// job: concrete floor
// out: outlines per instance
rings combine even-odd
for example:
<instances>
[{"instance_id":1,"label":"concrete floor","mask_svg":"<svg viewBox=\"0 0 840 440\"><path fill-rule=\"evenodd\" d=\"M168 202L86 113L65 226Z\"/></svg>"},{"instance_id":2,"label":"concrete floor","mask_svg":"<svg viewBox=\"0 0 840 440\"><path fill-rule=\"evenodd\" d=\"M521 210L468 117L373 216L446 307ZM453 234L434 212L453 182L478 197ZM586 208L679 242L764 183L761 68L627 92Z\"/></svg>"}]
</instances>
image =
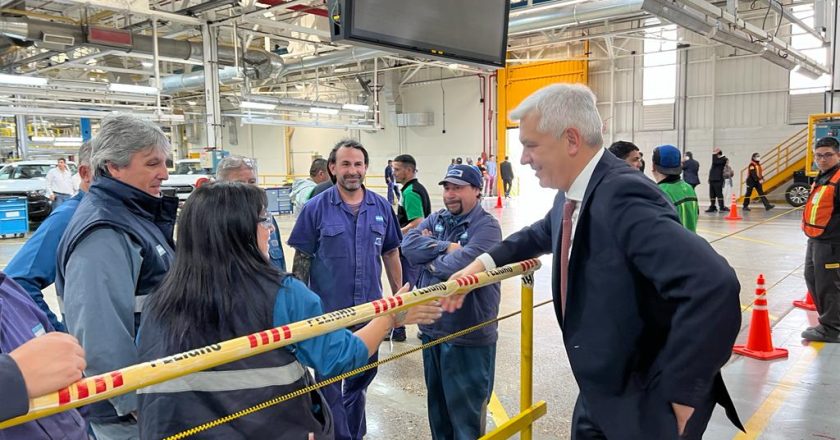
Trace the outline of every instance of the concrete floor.
<instances>
[{"instance_id":1,"label":"concrete floor","mask_svg":"<svg viewBox=\"0 0 840 440\"><path fill-rule=\"evenodd\" d=\"M698 230L735 267L742 285L741 300L744 307L743 327L739 340L744 340L750 319L756 277L760 273L766 277L775 344L790 349L790 359L769 362L733 357L723 371L743 422L749 426L749 436L740 436L717 410L706 435L709 439L751 438L756 439L840 439L839 398L840 392L840 346L804 345L798 333L816 320L814 313L792 308L791 300L803 298L806 289L801 270L806 240L799 228L799 212L785 213L790 207L780 206L767 214L760 207L744 215L744 220L733 222L724 220L722 214L702 214ZM382 367L368 394L368 439L430 439L427 425L421 355L415 353ZM548 414L536 423L534 439L568 439L572 409L578 390L569 366L552 306L548 305L535 310L534 399L548 402ZM511 416L517 414L519 389L519 344L520 322L518 316L500 322L495 393L505 412ZM504 236L542 217L552 201L543 193L540 197L510 199L500 211L494 208L495 200L486 200L485 207L499 217ZM535 304L550 298L550 255L542 258L544 266L535 276ZM511 279L502 283L502 315L519 309L519 279ZM4 267L24 239L0 240L0 267ZM393 353L419 346L415 328L409 328L407 342L393 344ZM287 237L294 220L293 215L278 216L283 237ZM728 237L726 236L780 214L779 218ZM384 342L379 358L392 354L390 344ZM54 291L50 289L45 293L49 301L54 301ZM498 413L489 421L488 429L492 429ZM440 208L441 201L433 201L433 208ZM291 262L292 252L287 249L287 260Z\"/></svg>"}]
</instances>

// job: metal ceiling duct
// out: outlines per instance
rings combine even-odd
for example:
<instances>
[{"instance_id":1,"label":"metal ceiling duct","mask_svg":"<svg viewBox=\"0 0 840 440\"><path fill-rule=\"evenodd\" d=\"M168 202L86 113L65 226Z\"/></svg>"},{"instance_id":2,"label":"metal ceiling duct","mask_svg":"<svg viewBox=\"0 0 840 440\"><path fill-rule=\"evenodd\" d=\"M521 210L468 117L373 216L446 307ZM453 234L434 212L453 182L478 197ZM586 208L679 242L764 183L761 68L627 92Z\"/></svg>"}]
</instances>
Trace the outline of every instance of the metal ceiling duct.
<instances>
[{"instance_id":1,"label":"metal ceiling duct","mask_svg":"<svg viewBox=\"0 0 840 440\"><path fill-rule=\"evenodd\" d=\"M508 29L509 35L513 36L553 29L570 25L579 25L611 18L615 18L641 12L642 0L601 0L597 1L574 4L566 8L559 7L556 11L537 11L529 14L524 13L510 19Z\"/></svg>"}]
</instances>

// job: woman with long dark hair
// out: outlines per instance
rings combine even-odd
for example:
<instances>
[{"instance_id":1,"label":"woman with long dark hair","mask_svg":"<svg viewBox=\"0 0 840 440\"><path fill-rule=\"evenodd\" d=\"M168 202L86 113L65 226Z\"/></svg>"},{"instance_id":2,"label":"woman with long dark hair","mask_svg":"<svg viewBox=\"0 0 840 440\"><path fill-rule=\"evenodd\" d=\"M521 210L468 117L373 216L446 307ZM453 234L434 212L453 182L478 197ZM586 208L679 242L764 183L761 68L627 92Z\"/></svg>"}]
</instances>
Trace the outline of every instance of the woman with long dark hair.
<instances>
[{"instance_id":1,"label":"woman with long dark hair","mask_svg":"<svg viewBox=\"0 0 840 440\"><path fill-rule=\"evenodd\" d=\"M265 211L267 203L265 192L255 186L237 183L213 183L196 189L185 205L179 219L176 261L160 287L146 303L138 339L141 359L147 361L323 314L320 299L298 280L277 270L268 260L268 242L272 226L269 215ZM413 307L402 319L391 316L378 317L356 332L340 330L276 350L139 390L141 439L159 439L311 385L313 381L305 365L325 376L333 376L365 365L391 328L407 323L432 322L441 315L437 304ZM307 439L311 433L317 439L333 439L331 415L319 392L315 391L208 430L202 438L235 439Z\"/></svg>"}]
</instances>

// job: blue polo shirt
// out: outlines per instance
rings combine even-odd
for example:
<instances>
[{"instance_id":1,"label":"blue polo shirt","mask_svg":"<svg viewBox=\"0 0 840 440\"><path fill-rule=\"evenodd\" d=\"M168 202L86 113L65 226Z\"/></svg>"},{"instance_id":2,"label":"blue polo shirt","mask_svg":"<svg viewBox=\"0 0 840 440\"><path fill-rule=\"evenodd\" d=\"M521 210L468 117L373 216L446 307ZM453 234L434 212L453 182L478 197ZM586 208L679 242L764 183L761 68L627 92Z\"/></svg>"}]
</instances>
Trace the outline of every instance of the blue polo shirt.
<instances>
[{"instance_id":1,"label":"blue polo shirt","mask_svg":"<svg viewBox=\"0 0 840 440\"><path fill-rule=\"evenodd\" d=\"M333 186L305 204L289 237L288 244L303 254L313 257L310 274L309 287L321 298L325 313L365 303L382 297L381 275L382 271L382 255L399 247L402 237L396 216L386 199L366 189L357 217L349 206L342 201L337 186Z\"/></svg>"}]
</instances>

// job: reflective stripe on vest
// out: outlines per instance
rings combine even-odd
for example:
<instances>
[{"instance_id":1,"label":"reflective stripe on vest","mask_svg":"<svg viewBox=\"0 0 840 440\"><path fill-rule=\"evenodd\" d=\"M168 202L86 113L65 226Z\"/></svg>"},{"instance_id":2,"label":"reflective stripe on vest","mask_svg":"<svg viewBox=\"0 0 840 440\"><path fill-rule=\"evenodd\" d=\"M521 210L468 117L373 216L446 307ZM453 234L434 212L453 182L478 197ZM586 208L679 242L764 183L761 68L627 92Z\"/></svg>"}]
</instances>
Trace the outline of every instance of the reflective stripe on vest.
<instances>
[{"instance_id":1,"label":"reflective stripe on vest","mask_svg":"<svg viewBox=\"0 0 840 440\"><path fill-rule=\"evenodd\" d=\"M816 238L823 234L827 226L833 215L837 187L840 180L840 171L836 171L831 179L824 185L814 185L803 212L803 221L802 228L806 235L811 238Z\"/></svg>"},{"instance_id":2,"label":"reflective stripe on vest","mask_svg":"<svg viewBox=\"0 0 840 440\"><path fill-rule=\"evenodd\" d=\"M134 313L142 313L143 308L145 302L148 295L142 295L140 296L135 296ZM59 310L61 314L65 314L65 307L64 302L62 297L58 296L57 298Z\"/></svg>"},{"instance_id":3,"label":"reflective stripe on vest","mask_svg":"<svg viewBox=\"0 0 840 440\"><path fill-rule=\"evenodd\" d=\"M305 373L304 367L298 362L293 362L287 365L278 367L220 371L208 371L193 373L186 376L137 390L137 394L152 394L194 392L221 392L290 385L301 379Z\"/></svg>"}]
</instances>

